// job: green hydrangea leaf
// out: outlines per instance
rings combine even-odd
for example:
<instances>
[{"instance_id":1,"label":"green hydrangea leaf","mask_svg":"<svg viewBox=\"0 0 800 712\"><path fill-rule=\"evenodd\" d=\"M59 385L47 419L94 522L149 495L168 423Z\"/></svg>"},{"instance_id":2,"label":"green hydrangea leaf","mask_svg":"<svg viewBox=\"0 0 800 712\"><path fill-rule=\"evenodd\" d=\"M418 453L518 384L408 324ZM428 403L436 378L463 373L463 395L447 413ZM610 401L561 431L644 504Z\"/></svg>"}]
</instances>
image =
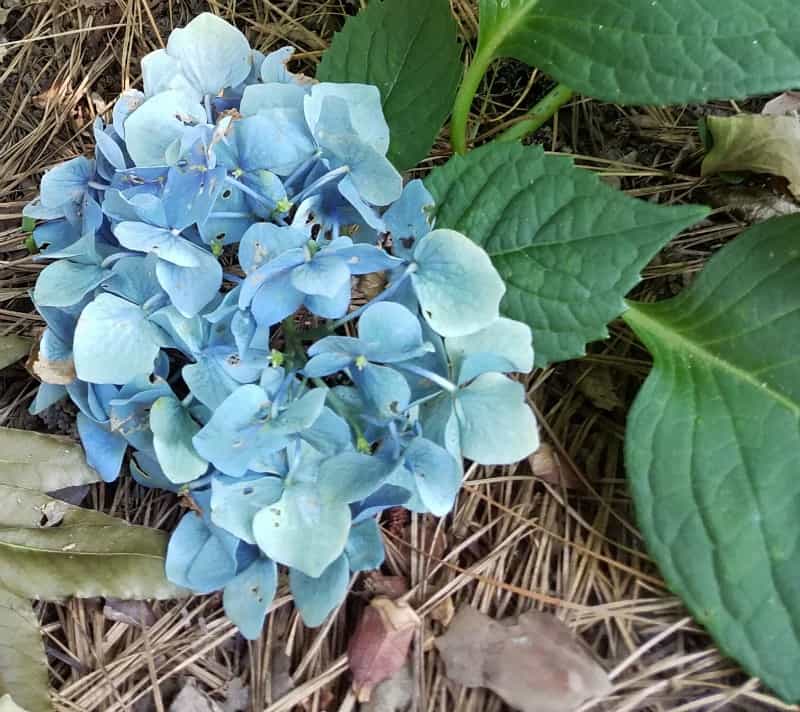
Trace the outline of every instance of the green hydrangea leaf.
<instances>
[{"instance_id":1,"label":"green hydrangea leaf","mask_svg":"<svg viewBox=\"0 0 800 712\"><path fill-rule=\"evenodd\" d=\"M451 108L462 72L456 26L447 0L373 0L364 11L348 20L324 55L316 76L321 81L363 83L376 85L381 93L384 114L391 130L391 143L388 157L400 171L409 169L426 157Z\"/></svg>"},{"instance_id":2,"label":"green hydrangea leaf","mask_svg":"<svg viewBox=\"0 0 800 712\"><path fill-rule=\"evenodd\" d=\"M29 601L0 589L0 712L50 712L52 708L48 692L48 668L38 620ZM24 709L15 704L23 705Z\"/></svg>"},{"instance_id":3,"label":"green hydrangea leaf","mask_svg":"<svg viewBox=\"0 0 800 712\"><path fill-rule=\"evenodd\" d=\"M481 0L478 60L511 56L541 69L578 92L614 102L628 104L672 104L765 93L793 87L800 72L800 16L793 0L733 0L724 4L716 0L632 0L626 3L591 0Z\"/></svg>"},{"instance_id":4,"label":"green hydrangea leaf","mask_svg":"<svg viewBox=\"0 0 800 712\"><path fill-rule=\"evenodd\" d=\"M800 652L800 428L800 286L800 216L773 220L754 227L718 253L690 288L676 298L656 304L633 303L624 317L652 353L656 364L630 411L626 439L626 463L641 530L667 582L726 652L790 703L800 701L800 677L796 674Z\"/></svg>"},{"instance_id":5,"label":"green hydrangea leaf","mask_svg":"<svg viewBox=\"0 0 800 712\"><path fill-rule=\"evenodd\" d=\"M626 309L622 298L640 280L640 271L669 239L707 214L705 208L694 206L665 207L634 199L606 185L593 173L575 167L571 159L561 156L546 156L541 148L510 143L485 145L463 157L457 156L430 174L425 184L436 200L436 228L451 228L468 236L486 250L507 286L500 313L531 325L536 351L536 363L541 366L585 354L585 343L607 337L606 325Z\"/></svg>"}]
</instances>

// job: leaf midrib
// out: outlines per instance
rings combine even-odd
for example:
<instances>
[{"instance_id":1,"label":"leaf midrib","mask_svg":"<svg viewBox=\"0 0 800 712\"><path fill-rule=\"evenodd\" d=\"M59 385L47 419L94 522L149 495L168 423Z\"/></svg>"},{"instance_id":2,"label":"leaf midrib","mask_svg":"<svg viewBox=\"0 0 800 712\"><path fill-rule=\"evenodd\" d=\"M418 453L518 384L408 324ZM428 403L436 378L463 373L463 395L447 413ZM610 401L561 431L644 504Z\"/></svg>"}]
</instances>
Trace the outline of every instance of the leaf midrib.
<instances>
[{"instance_id":1,"label":"leaf midrib","mask_svg":"<svg viewBox=\"0 0 800 712\"><path fill-rule=\"evenodd\" d=\"M635 302L627 302L628 310L623 315L623 319L637 332L637 326L642 328L644 332L652 334L656 337L671 350L680 354L690 354L743 382L747 383L770 397L795 415L800 417L800 403L784 395L739 366L725 359L689 338L638 308Z\"/></svg>"}]
</instances>

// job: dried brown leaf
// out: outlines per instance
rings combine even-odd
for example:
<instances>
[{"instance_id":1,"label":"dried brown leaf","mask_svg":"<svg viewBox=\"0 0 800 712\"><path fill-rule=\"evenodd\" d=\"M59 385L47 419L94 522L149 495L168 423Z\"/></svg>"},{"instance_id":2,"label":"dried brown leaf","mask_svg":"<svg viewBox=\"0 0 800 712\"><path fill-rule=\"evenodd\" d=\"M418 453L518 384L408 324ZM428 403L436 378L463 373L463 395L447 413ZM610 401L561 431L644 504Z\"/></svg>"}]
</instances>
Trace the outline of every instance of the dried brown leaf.
<instances>
[{"instance_id":1,"label":"dried brown leaf","mask_svg":"<svg viewBox=\"0 0 800 712\"><path fill-rule=\"evenodd\" d=\"M375 596L381 596L393 599L400 598L409 591L408 582L404 576L391 576L385 575L378 571L374 571L367 574L364 580L364 585L366 590Z\"/></svg>"},{"instance_id":2,"label":"dried brown leaf","mask_svg":"<svg viewBox=\"0 0 800 712\"><path fill-rule=\"evenodd\" d=\"M57 360L51 360L47 359L41 354L39 346L41 341L37 341L31 348L29 357L26 363L26 367L31 374L38 378L41 382L57 385L67 385L73 382L77 378L73 359Z\"/></svg>"},{"instance_id":3,"label":"dried brown leaf","mask_svg":"<svg viewBox=\"0 0 800 712\"><path fill-rule=\"evenodd\" d=\"M404 602L399 603L383 597L374 599L363 612L348 646L348 658L353 677L353 688L361 702L369 700L372 688L381 682L393 676L406 660L411 642L415 632L420 624L420 619L411 606Z\"/></svg>"},{"instance_id":4,"label":"dried brown leaf","mask_svg":"<svg viewBox=\"0 0 800 712\"><path fill-rule=\"evenodd\" d=\"M764 115L788 115L800 111L800 92L794 91L790 91L781 94L773 99L767 102L761 112Z\"/></svg>"},{"instance_id":5,"label":"dried brown leaf","mask_svg":"<svg viewBox=\"0 0 800 712\"><path fill-rule=\"evenodd\" d=\"M582 644L563 623L551 615L536 611L527 612L518 617L498 622L469 606L462 606L445 634L435 641L446 667L448 679L468 687L485 687L496 693L510 705L524 712L570 712L587 699L607 694L611 688L607 675Z\"/></svg>"},{"instance_id":6,"label":"dried brown leaf","mask_svg":"<svg viewBox=\"0 0 800 712\"><path fill-rule=\"evenodd\" d=\"M169 712L221 712L221 707L204 693L198 689L194 680L189 680L183 687L170 706Z\"/></svg>"},{"instance_id":7,"label":"dried brown leaf","mask_svg":"<svg viewBox=\"0 0 800 712\"><path fill-rule=\"evenodd\" d=\"M560 456L548 443L542 443L535 453L527 458L533 475L557 487L563 487L569 489L578 489L583 485L578 474L565 459Z\"/></svg>"},{"instance_id":8,"label":"dried brown leaf","mask_svg":"<svg viewBox=\"0 0 800 712\"><path fill-rule=\"evenodd\" d=\"M149 627L155 623L156 617L151 607L146 602L119 599L110 597L105 599L105 605L103 609L103 613L106 618L110 620L123 622L130 625Z\"/></svg>"}]
</instances>

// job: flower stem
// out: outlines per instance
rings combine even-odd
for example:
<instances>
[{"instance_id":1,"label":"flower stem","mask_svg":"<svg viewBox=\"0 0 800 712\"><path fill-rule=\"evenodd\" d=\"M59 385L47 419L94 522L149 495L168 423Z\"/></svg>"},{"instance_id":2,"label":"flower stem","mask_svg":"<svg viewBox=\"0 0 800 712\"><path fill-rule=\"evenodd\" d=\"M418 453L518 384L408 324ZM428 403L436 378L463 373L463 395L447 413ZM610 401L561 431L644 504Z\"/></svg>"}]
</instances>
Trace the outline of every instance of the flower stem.
<instances>
[{"instance_id":1,"label":"flower stem","mask_svg":"<svg viewBox=\"0 0 800 712\"><path fill-rule=\"evenodd\" d=\"M470 109L480 86L482 80L494 58L494 51L484 51L479 44L475 55L464 76L455 100L452 114L451 127L451 142L453 149L456 153L463 154L467 152L467 132Z\"/></svg>"},{"instance_id":2,"label":"flower stem","mask_svg":"<svg viewBox=\"0 0 800 712\"><path fill-rule=\"evenodd\" d=\"M453 393L459 390L457 386L447 379L427 369L408 363L394 363L394 367L398 369L408 371L428 380L449 393Z\"/></svg>"},{"instance_id":3,"label":"flower stem","mask_svg":"<svg viewBox=\"0 0 800 712\"><path fill-rule=\"evenodd\" d=\"M562 84L558 84L535 105L526 116L500 135L496 140L502 142L507 142L519 140L541 128L546 122L556 114L561 107L573 97L573 91Z\"/></svg>"},{"instance_id":4,"label":"flower stem","mask_svg":"<svg viewBox=\"0 0 800 712\"><path fill-rule=\"evenodd\" d=\"M332 389L320 378L313 378L312 381L317 387L327 389L326 400L334 411L347 422L352 429L356 437L356 442L360 451L364 449L364 445L367 441L364 435L363 430L358 422L352 417L344 403Z\"/></svg>"}]
</instances>

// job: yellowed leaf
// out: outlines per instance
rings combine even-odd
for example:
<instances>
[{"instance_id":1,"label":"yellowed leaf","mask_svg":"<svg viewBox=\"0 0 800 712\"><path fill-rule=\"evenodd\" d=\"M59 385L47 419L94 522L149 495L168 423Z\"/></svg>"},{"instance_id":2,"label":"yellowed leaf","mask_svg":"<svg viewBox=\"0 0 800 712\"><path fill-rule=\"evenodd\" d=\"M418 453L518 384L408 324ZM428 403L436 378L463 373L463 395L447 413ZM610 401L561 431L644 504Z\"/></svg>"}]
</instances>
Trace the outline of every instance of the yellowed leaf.
<instances>
[{"instance_id":1,"label":"yellowed leaf","mask_svg":"<svg viewBox=\"0 0 800 712\"><path fill-rule=\"evenodd\" d=\"M733 117L709 117L706 125L713 138L713 145L702 164L703 176L724 172L737 172L744 171L783 176L789 181L789 188L796 197L800 197L800 118L794 116L756 115L742 115Z\"/></svg>"}]
</instances>

